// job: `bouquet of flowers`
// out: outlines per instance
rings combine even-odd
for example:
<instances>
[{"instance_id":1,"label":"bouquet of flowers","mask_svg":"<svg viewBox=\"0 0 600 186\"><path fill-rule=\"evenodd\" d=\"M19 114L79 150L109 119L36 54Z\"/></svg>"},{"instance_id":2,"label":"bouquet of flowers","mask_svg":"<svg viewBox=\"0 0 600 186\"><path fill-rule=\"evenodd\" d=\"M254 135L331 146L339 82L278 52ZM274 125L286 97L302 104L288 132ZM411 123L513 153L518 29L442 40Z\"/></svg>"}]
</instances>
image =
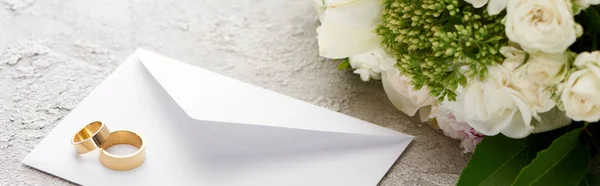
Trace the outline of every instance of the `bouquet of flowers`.
<instances>
[{"instance_id":1,"label":"bouquet of flowers","mask_svg":"<svg viewBox=\"0 0 600 186\"><path fill-rule=\"evenodd\" d=\"M592 185L600 182L590 171L599 169L589 166L600 148L600 54L597 47L600 36L600 0L313 0L321 24L317 29L320 56L340 60L339 69L352 69L363 81L380 80L389 99L399 110L411 116L418 114L421 119L440 129L448 136L462 141L461 146L467 152L473 152L468 165L462 172L458 185Z\"/></svg>"}]
</instances>

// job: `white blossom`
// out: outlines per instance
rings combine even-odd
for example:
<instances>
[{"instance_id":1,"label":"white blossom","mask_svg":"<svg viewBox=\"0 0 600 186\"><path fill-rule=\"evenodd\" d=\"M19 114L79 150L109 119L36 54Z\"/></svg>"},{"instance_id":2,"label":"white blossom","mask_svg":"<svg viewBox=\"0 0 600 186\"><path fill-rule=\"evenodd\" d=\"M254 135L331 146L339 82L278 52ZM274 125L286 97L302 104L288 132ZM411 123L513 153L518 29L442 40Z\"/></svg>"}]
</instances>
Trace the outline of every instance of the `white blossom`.
<instances>
[{"instance_id":1,"label":"white blossom","mask_svg":"<svg viewBox=\"0 0 600 186\"><path fill-rule=\"evenodd\" d=\"M574 19L572 9L572 3L568 0L509 0L507 7L507 12L505 26L506 35L510 40L520 44L526 51L531 52L540 51L548 53L558 53L566 51L567 48L576 41L578 26Z\"/></svg>"},{"instance_id":2,"label":"white blossom","mask_svg":"<svg viewBox=\"0 0 600 186\"><path fill-rule=\"evenodd\" d=\"M380 68L381 64L386 62L389 63L394 63L397 61L392 57L385 53L384 49L378 47L378 49L362 54L357 55L353 56L348 59L351 66L354 70L354 74L360 74L361 80L365 81L369 81L370 79L381 80L381 73L382 69Z\"/></svg>"},{"instance_id":3,"label":"white blossom","mask_svg":"<svg viewBox=\"0 0 600 186\"><path fill-rule=\"evenodd\" d=\"M380 16L380 11L382 6L378 0L314 0L314 6L318 13L321 24L317 29L319 50L319 54L324 57L335 59L341 59L366 53L374 50L380 47L381 38L373 31L381 21Z\"/></svg>"},{"instance_id":4,"label":"white blossom","mask_svg":"<svg viewBox=\"0 0 600 186\"><path fill-rule=\"evenodd\" d=\"M410 116L414 116L418 110L420 113L420 117L422 121L426 120L432 105L437 104L437 99L429 94L426 86L418 90L414 90L414 86L411 84L411 80L409 77L402 75L398 69L394 68L395 61L391 62L382 63L382 83L388 98L395 107L404 113Z\"/></svg>"},{"instance_id":5,"label":"white blossom","mask_svg":"<svg viewBox=\"0 0 600 186\"><path fill-rule=\"evenodd\" d=\"M478 132L470 126L464 121L457 120L452 111L442 105L440 106L433 106L430 117L434 118L439 128L443 131L445 135L455 139L461 140L461 146L464 150L465 153L472 152L474 151L475 147L482 139L483 135Z\"/></svg>"},{"instance_id":6,"label":"white blossom","mask_svg":"<svg viewBox=\"0 0 600 186\"><path fill-rule=\"evenodd\" d=\"M577 121L595 122L600 120L600 95L600 70L600 52L596 51L591 53L587 52L584 52L578 55L574 63L580 70L574 72L569 76L567 81L564 86L561 97L561 100L567 116Z\"/></svg>"},{"instance_id":7,"label":"white blossom","mask_svg":"<svg viewBox=\"0 0 600 186\"><path fill-rule=\"evenodd\" d=\"M447 107L452 110L458 120L464 120L477 131L484 135L493 136L501 133L512 138L523 138L529 135L534 129L531 123L534 112L525 100L521 97L519 92L511 87L511 72L506 68L500 65L488 66L488 75L483 79L474 79L464 88L459 88L456 102L443 102Z\"/></svg>"}]
</instances>

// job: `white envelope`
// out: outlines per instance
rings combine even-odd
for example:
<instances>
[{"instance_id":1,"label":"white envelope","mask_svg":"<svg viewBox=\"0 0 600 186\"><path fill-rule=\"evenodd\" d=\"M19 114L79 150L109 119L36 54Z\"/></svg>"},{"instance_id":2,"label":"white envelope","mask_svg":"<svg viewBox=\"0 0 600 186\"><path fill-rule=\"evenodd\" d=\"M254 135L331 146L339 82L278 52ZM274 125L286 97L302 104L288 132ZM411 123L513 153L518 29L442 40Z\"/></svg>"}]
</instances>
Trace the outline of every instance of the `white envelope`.
<instances>
[{"instance_id":1,"label":"white envelope","mask_svg":"<svg viewBox=\"0 0 600 186\"><path fill-rule=\"evenodd\" d=\"M261 88L141 49L133 54L59 123L23 161L27 165L81 185L192 185L225 186L367 186L377 184L409 144L413 137ZM110 130L125 129L137 132L144 138L146 146L146 162L135 170L121 172L110 170L102 166L98 160L98 150L78 156L70 142L74 133L90 122L96 120L105 122Z\"/></svg>"}]
</instances>

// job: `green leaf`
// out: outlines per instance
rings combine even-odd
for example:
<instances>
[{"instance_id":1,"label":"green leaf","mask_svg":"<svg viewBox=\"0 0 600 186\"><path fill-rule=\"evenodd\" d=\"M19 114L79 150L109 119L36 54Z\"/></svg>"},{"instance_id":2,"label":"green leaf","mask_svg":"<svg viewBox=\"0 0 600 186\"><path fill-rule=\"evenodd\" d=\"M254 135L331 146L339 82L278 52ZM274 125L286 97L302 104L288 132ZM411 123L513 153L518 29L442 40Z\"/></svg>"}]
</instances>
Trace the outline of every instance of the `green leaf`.
<instances>
[{"instance_id":1,"label":"green leaf","mask_svg":"<svg viewBox=\"0 0 600 186\"><path fill-rule=\"evenodd\" d=\"M589 149L580 142L579 137L584 128L582 127L571 131L553 141L551 145L545 150L539 152L537 156L530 164L523 168L512 185L518 186L525 185L538 185L542 186L551 185L577 185L581 180L587 170L590 160L590 154Z\"/></svg>"},{"instance_id":2,"label":"green leaf","mask_svg":"<svg viewBox=\"0 0 600 186\"><path fill-rule=\"evenodd\" d=\"M538 134L534 134L524 139L514 139L506 137L502 135L490 136L486 136L477 146L467 166L463 171L458 181L458 185L510 185L517 176L521 169L531 162L536 156L537 152L548 147L553 140L561 136L576 127L581 126L581 123L572 123L574 124L551 131Z\"/></svg>"},{"instance_id":3,"label":"green leaf","mask_svg":"<svg viewBox=\"0 0 600 186\"><path fill-rule=\"evenodd\" d=\"M597 11L593 8L589 8L582 11L584 12L586 16L584 18L585 26L587 26L589 30L592 35L596 35L596 34L600 33L600 16Z\"/></svg>"},{"instance_id":4,"label":"green leaf","mask_svg":"<svg viewBox=\"0 0 600 186\"><path fill-rule=\"evenodd\" d=\"M579 184L579 186L600 186L600 178L599 178L591 173L589 171L581 181Z\"/></svg>"},{"instance_id":5,"label":"green leaf","mask_svg":"<svg viewBox=\"0 0 600 186\"><path fill-rule=\"evenodd\" d=\"M502 135L492 136L485 137L483 141L478 145L469 163L462 173L459 180L458 185L510 185L517 177L523 168L529 164L536 156L537 152L548 147L553 140L557 139L570 131L576 131L575 133L580 134L582 129L583 124L575 122L570 125L553 131L531 135L524 139L514 139L508 138ZM585 150L586 148L580 144L575 140L579 146ZM583 159L587 158L589 163L589 154ZM575 152L572 156L578 156ZM563 170L569 170L572 168L566 168Z\"/></svg>"},{"instance_id":6,"label":"green leaf","mask_svg":"<svg viewBox=\"0 0 600 186\"><path fill-rule=\"evenodd\" d=\"M340 63L339 63L337 67L339 71L340 70L345 70L349 68L350 68L350 66L349 59L347 58L345 59Z\"/></svg>"},{"instance_id":7,"label":"green leaf","mask_svg":"<svg viewBox=\"0 0 600 186\"><path fill-rule=\"evenodd\" d=\"M527 141L526 139L512 139L499 134L495 136L486 136L477 146L475 152L472 156L466 168L462 172L457 185L459 186L464 185L468 186L475 185L509 185L514 179L521 168L528 164L533 157L530 156L536 152L531 152L531 148L528 148Z\"/></svg>"}]
</instances>

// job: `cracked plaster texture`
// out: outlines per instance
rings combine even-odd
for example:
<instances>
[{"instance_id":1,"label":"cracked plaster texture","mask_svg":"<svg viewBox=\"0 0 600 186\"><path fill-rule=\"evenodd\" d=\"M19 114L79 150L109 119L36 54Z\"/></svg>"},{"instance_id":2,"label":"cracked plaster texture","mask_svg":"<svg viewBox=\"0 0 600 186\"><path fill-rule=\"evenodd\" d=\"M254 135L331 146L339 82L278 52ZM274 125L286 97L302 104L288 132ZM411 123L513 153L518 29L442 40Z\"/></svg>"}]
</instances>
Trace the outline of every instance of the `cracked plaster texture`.
<instances>
[{"instance_id":1,"label":"cracked plaster texture","mask_svg":"<svg viewBox=\"0 0 600 186\"><path fill-rule=\"evenodd\" d=\"M0 102L0 185L73 185L66 181L25 166L20 162L66 114L137 48L146 48L219 73L320 106L405 133L416 136L413 142L379 184L383 186L410 185L454 185L468 158L459 147L459 142L451 139L395 109L386 96L380 82L373 81L365 83L349 71L337 71L337 62L319 57L315 30L319 24L311 0L223 0L219 1L191 0L0 0Z\"/></svg>"}]
</instances>

